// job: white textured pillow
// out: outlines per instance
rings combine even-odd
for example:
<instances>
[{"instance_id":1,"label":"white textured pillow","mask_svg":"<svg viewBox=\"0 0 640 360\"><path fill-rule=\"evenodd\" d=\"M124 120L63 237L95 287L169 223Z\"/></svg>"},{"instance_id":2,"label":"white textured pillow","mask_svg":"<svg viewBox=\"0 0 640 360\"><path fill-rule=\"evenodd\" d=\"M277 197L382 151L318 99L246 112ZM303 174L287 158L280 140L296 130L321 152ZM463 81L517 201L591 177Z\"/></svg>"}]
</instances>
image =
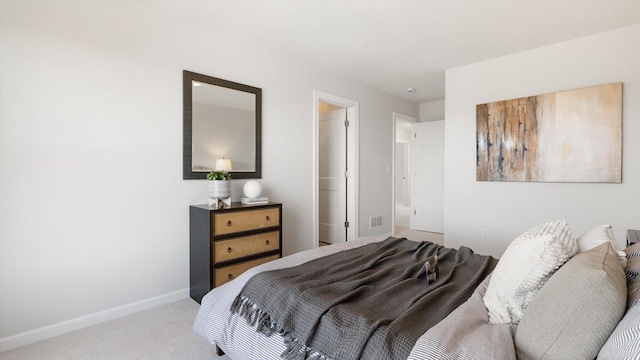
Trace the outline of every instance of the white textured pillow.
<instances>
[{"instance_id":1,"label":"white textured pillow","mask_svg":"<svg viewBox=\"0 0 640 360\"><path fill-rule=\"evenodd\" d=\"M553 222L545 223L524 233L518 237L509 245L493 272L490 282L483 300L489 315L489 324L502 324L509 323L518 324L528 304L542 286L557 269L578 252L578 247L567 223L563 219Z\"/></svg>"},{"instance_id":2,"label":"white textured pillow","mask_svg":"<svg viewBox=\"0 0 640 360\"><path fill-rule=\"evenodd\" d=\"M611 225L600 225L581 235L576 239L580 253L588 251L608 241L612 243L613 248L617 254L623 268L626 268L627 260L626 253L621 249L613 233Z\"/></svg>"}]
</instances>

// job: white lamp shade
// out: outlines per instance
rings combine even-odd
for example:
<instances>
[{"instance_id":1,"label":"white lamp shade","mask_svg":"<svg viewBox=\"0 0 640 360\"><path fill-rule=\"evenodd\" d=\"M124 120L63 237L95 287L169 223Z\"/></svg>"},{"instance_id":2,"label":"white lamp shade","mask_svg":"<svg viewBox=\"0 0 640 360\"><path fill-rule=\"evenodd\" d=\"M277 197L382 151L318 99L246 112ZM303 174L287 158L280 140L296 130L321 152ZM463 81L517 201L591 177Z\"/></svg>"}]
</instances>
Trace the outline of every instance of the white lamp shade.
<instances>
[{"instance_id":1,"label":"white lamp shade","mask_svg":"<svg viewBox=\"0 0 640 360\"><path fill-rule=\"evenodd\" d=\"M216 161L215 170L220 171L222 170L227 171L231 171L232 169L232 165L230 160L222 158L223 159L219 159Z\"/></svg>"}]
</instances>

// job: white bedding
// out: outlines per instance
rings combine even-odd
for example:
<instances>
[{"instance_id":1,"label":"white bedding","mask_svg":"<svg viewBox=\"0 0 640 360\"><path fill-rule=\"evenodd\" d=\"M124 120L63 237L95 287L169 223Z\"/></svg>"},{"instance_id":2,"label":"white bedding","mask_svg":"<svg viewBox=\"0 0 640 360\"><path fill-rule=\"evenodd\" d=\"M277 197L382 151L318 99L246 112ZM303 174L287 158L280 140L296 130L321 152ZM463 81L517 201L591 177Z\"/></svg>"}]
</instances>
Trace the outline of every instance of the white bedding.
<instances>
[{"instance_id":1,"label":"white bedding","mask_svg":"<svg viewBox=\"0 0 640 360\"><path fill-rule=\"evenodd\" d=\"M427 331L423 336L419 338L407 360L434 359L461 359L516 360L513 338L516 329L509 324L489 324L489 315L484 305L483 300L491 275L489 275L478 287L469 300L460 306L439 323Z\"/></svg>"},{"instance_id":2,"label":"white bedding","mask_svg":"<svg viewBox=\"0 0 640 360\"><path fill-rule=\"evenodd\" d=\"M239 316L230 314L229 309L234 299L252 276L260 272L300 265L311 260L342 251L359 247L371 243L383 241L386 237L375 236L363 238L350 242L321 247L291 255L250 269L234 280L212 290L203 299L194 324L194 331L203 336L211 343L219 346L233 360L249 360L280 359L280 354L286 349L282 337L276 334L267 337L246 324L245 320ZM494 325L481 326L482 313L489 319L482 301L482 296L474 293L470 300L465 303L439 324L433 327L418 340L409 359L443 359L442 354L448 354L450 359L488 359L495 355L495 347L504 347L506 352L513 351L513 341L509 327L500 329ZM492 339L486 348L494 352L484 355L483 350L474 345L475 339ZM464 332L453 332L464 337L456 342L449 334L453 331L448 327L461 327ZM428 349L444 342L450 343L436 354ZM476 311L482 312L471 322L459 323ZM460 348L474 347L477 351L461 351ZM486 280L479 288L486 289ZM454 314L458 317L449 320ZM464 357L456 356L463 353ZM473 325L473 329L468 328Z\"/></svg>"}]
</instances>

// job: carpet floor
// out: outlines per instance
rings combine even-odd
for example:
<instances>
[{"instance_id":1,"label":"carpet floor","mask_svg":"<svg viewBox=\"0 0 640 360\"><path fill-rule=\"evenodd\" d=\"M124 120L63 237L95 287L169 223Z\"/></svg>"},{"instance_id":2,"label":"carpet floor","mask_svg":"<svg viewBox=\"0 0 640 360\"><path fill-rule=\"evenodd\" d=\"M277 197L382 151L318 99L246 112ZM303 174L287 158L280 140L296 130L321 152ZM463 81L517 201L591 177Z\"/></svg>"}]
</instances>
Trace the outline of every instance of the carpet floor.
<instances>
[{"instance_id":1,"label":"carpet floor","mask_svg":"<svg viewBox=\"0 0 640 360\"><path fill-rule=\"evenodd\" d=\"M215 347L199 336L192 332L192 327L199 305L189 298L76 331L15 349L0 353L0 360L50 360L54 359L77 360L198 360L230 360L227 356L219 357L215 355Z\"/></svg>"}]
</instances>

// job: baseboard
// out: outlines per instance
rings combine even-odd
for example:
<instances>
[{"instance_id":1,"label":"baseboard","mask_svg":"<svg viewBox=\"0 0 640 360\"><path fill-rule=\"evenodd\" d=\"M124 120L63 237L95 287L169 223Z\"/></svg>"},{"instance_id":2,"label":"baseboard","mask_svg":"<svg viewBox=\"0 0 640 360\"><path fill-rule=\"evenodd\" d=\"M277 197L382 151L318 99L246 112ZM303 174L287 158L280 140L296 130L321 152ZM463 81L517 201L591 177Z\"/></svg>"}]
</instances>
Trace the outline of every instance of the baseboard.
<instances>
[{"instance_id":1,"label":"baseboard","mask_svg":"<svg viewBox=\"0 0 640 360\"><path fill-rule=\"evenodd\" d=\"M117 307L65 321L0 339L0 352L6 351L43 340L98 324L166 304L187 298L189 297L189 288L165 294Z\"/></svg>"}]
</instances>

